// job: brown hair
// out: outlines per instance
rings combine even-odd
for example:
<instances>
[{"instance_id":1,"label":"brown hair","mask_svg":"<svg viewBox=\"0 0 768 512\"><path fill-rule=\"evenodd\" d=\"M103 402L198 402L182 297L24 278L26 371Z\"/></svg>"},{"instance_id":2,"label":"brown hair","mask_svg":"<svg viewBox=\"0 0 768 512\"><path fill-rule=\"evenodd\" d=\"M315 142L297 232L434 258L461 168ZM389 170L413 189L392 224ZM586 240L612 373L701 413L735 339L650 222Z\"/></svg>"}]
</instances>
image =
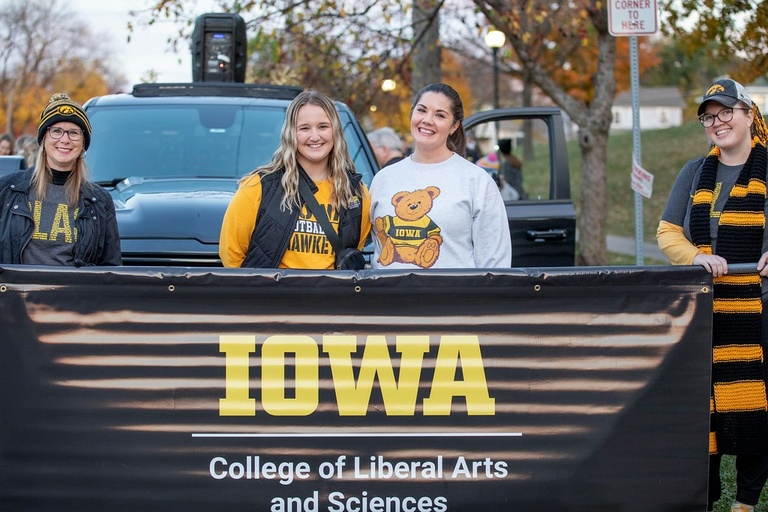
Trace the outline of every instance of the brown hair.
<instances>
[{"instance_id":1,"label":"brown hair","mask_svg":"<svg viewBox=\"0 0 768 512\"><path fill-rule=\"evenodd\" d=\"M447 138L447 148L463 157L466 157L466 134L463 126L464 114L463 103L457 91L450 86L444 83L433 83L424 87L416 94L412 103L410 113L412 115L415 108L425 93L432 92L442 94L448 98L452 104L451 113L454 118L454 122L458 121L458 128Z\"/></svg>"}]
</instances>

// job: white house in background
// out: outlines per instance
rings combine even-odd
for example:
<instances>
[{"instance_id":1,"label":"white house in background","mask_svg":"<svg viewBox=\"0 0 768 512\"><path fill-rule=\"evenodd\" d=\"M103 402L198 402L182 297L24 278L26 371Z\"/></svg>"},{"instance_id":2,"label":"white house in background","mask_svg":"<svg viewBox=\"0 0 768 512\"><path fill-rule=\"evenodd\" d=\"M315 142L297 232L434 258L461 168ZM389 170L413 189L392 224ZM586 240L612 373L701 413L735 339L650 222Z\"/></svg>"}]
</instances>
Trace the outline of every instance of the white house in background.
<instances>
[{"instance_id":1,"label":"white house in background","mask_svg":"<svg viewBox=\"0 0 768 512\"><path fill-rule=\"evenodd\" d=\"M751 85L745 86L745 88L750 97L760 110L761 114L764 116L768 115L768 85L756 83Z\"/></svg>"},{"instance_id":2,"label":"white house in background","mask_svg":"<svg viewBox=\"0 0 768 512\"><path fill-rule=\"evenodd\" d=\"M640 87L638 96L640 111L640 126L642 130L659 129L682 125L685 102L677 87ZM612 108L613 119L611 129L618 130L631 130L633 126L632 95L631 91L625 91L616 96Z\"/></svg>"}]
</instances>

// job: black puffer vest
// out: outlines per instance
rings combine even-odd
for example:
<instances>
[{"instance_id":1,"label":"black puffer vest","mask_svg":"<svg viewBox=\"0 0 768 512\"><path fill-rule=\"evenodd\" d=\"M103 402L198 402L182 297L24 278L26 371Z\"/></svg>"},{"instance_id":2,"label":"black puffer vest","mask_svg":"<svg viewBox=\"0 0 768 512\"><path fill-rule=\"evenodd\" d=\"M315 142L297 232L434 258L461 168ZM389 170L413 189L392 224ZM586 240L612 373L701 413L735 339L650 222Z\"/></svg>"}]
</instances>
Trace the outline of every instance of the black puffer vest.
<instances>
[{"instance_id":1,"label":"black puffer vest","mask_svg":"<svg viewBox=\"0 0 768 512\"><path fill-rule=\"evenodd\" d=\"M284 192L281 183L284 170L261 176L262 196L255 226L242 268L277 268L286 250L297 221L300 209L295 207L290 210L281 210L280 205ZM362 208L360 204L354 209L342 209L339 213L339 235L344 248L356 248L359 243L362 215ZM356 191L363 176L349 173L351 188ZM299 178L307 181L313 193L317 191L317 187L301 168L299 171Z\"/></svg>"}]
</instances>

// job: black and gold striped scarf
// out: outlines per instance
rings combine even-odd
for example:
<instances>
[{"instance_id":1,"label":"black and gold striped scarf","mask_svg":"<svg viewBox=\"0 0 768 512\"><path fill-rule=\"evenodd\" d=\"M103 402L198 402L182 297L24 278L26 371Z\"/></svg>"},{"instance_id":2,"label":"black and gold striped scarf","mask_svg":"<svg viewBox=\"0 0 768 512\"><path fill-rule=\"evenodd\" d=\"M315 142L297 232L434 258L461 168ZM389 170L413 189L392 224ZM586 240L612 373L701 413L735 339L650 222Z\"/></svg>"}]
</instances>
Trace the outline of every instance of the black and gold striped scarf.
<instances>
[{"instance_id":1,"label":"black and gold striped scarf","mask_svg":"<svg viewBox=\"0 0 768 512\"><path fill-rule=\"evenodd\" d=\"M761 275L755 273L727 275L714 279L714 294L712 348L712 368L710 453L742 454L768 453L768 402L765 383L762 324ZM729 264L756 263L761 256L765 226L766 172L768 161L766 146L768 131L758 108L753 106L755 117L751 152L722 210L718 225L716 254L725 258ZM705 254L712 254L712 242L710 232L710 216L715 200L714 191L720 153L720 149L715 145L705 159L691 209L690 228L693 243Z\"/></svg>"}]
</instances>

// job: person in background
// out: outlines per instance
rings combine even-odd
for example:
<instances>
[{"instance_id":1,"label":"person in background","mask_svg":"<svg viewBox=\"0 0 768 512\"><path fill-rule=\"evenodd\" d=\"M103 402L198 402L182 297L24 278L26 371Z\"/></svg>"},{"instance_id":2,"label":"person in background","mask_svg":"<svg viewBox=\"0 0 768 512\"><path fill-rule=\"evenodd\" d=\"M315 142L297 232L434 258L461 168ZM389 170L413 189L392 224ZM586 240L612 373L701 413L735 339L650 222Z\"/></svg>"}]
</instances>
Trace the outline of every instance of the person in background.
<instances>
[{"instance_id":1,"label":"person in background","mask_svg":"<svg viewBox=\"0 0 768 512\"><path fill-rule=\"evenodd\" d=\"M506 202L511 201L516 201L520 199L520 196L516 189L507 183L503 176L502 176L497 172L492 172L491 175L499 190L503 200Z\"/></svg>"},{"instance_id":2,"label":"person in background","mask_svg":"<svg viewBox=\"0 0 768 512\"><path fill-rule=\"evenodd\" d=\"M403 147L403 141L391 127L382 127L367 134L368 139L372 147L375 156L380 167L382 168L395 163L405 158Z\"/></svg>"},{"instance_id":3,"label":"person in background","mask_svg":"<svg viewBox=\"0 0 768 512\"><path fill-rule=\"evenodd\" d=\"M91 125L82 107L63 93L56 93L41 113L37 140L42 146L40 157L33 168L0 177L0 240L0 263L68 266L121 265L120 241L113 200L103 188L88 181L88 169L83 158L91 140Z\"/></svg>"},{"instance_id":4,"label":"person in background","mask_svg":"<svg viewBox=\"0 0 768 512\"><path fill-rule=\"evenodd\" d=\"M721 496L720 465L722 453L736 455L737 486L736 501L730 510L741 512L753 511L768 477L768 420L765 364L768 333L767 287L765 278L768 274L768 244L766 188L768 130L760 112L741 84L729 79L715 81L706 91L698 109L699 119L711 143L708 155L686 162L672 188L657 231L658 244L673 264L702 266L713 275L714 301L712 340L712 390L708 511ZM755 264L752 272L730 275L728 264Z\"/></svg>"},{"instance_id":5,"label":"person in background","mask_svg":"<svg viewBox=\"0 0 768 512\"><path fill-rule=\"evenodd\" d=\"M37 141L36 137L31 135L21 135L16 141L16 154L24 157L26 162L26 167L29 168L34 167L37 159L38 153L40 150L40 145Z\"/></svg>"},{"instance_id":6,"label":"person in background","mask_svg":"<svg viewBox=\"0 0 768 512\"><path fill-rule=\"evenodd\" d=\"M317 91L306 91L299 94L288 107L281 133L281 143L269 163L255 170L243 178L224 216L220 237L219 255L225 267L320 269L335 269L335 252L314 215L308 210L299 192L299 179L309 185L321 207L329 213L329 220L338 233L344 248L362 249L370 231L370 196L350 157L337 111L330 99Z\"/></svg>"},{"instance_id":7,"label":"person in background","mask_svg":"<svg viewBox=\"0 0 768 512\"><path fill-rule=\"evenodd\" d=\"M12 135L7 133L0 135L0 156L4 156L13 155L14 151L14 139Z\"/></svg>"},{"instance_id":8,"label":"person in background","mask_svg":"<svg viewBox=\"0 0 768 512\"><path fill-rule=\"evenodd\" d=\"M497 154L492 152L477 159L475 163L489 173L498 173L500 169L500 165Z\"/></svg>"},{"instance_id":9,"label":"person in background","mask_svg":"<svg viewBox=\"0 0 768 512\"><path fill-rule=\"evenodd\" d=\"M498 146L503 159L501 174L501 178L507 180L509 184L519 193L519 199L525 200L528 199L528 195L524 188L523 183L522 162L512 151L511 139L507 138L499 139Z\"/></svg>"},{"instance_id":10,"label":"person in background","mask_svg":"<svg viewBox=\"0 0 768 512\"><path fill-rule=\"evenodd\" d=\"M480 159L481 155L480 149L478 146L477 142L472 135L471 130L466 133L466 159L472 162L476 162Z\"/></svg>"},{"instance_id":11,"label":"person in background","mask_svg":"<svg viewBox=\"0 0 768 512\"><path fill-rule=\"evenodd\" d=\"M464 112L461 98L453 88L443 83L432 83L418 92L411 106L410 128L415 150L409 157L381 170L375 175L371 187L371 217L374 221L374 237L375 251L372 261L372 268L478 268L509 267L511 263L511 244L505 206L498 189L489 173L465 159L466 139L462 123Z\"/></svg>"},{"instance_id":12,"label":"person in background","mask_svg":"<svg viewBox=\"0 0 768 512\"><path fill-rule=\"evenodd\" d=\"M482 157L477 160L476 165L480 166L489 173L496 184L502 197L505 202L510 201L515 201L520 199L518 192L510 185L506 181L499 173L499 161L496 153L490 153Z\"/></svg>"}]
</instances>

